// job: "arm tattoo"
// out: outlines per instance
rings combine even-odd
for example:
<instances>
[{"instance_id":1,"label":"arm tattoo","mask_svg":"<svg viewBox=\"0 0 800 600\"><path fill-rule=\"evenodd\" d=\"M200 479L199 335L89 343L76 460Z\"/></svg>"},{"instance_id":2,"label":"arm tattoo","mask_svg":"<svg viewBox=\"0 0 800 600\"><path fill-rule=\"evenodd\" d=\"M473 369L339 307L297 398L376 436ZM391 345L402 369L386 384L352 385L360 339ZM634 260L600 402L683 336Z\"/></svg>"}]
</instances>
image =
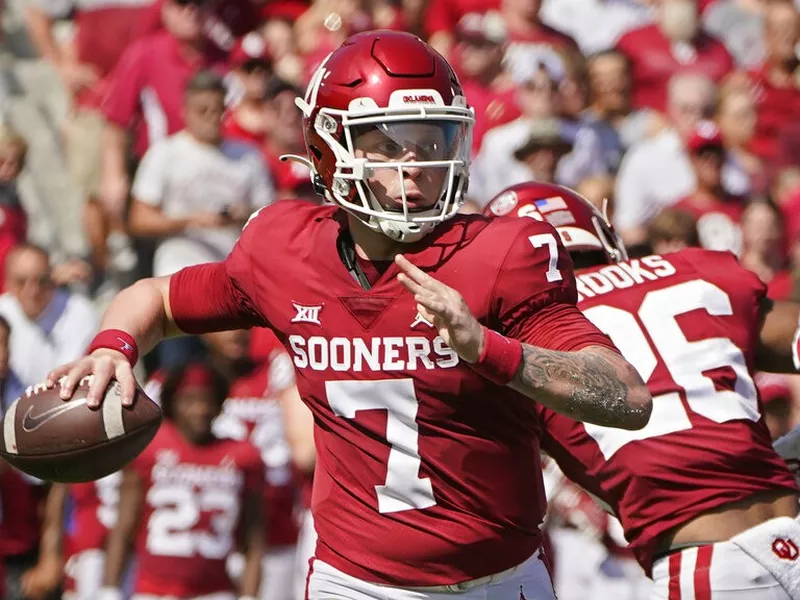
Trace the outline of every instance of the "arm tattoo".
<instances>
[{"instance_id":1,"label":"arm tattoo","mask_svg":"<svg viewBox=\"0 0 800 600\"><path fill-rule=\"evenodd\" d=\"M511 387L553 410L579 420L612 427L642 427L648 421L650 410L650 396L635 370L620 355L601 347L589 347L577 352L552 351L523 343L523 361Z\"/></svg>"}]
</instances>

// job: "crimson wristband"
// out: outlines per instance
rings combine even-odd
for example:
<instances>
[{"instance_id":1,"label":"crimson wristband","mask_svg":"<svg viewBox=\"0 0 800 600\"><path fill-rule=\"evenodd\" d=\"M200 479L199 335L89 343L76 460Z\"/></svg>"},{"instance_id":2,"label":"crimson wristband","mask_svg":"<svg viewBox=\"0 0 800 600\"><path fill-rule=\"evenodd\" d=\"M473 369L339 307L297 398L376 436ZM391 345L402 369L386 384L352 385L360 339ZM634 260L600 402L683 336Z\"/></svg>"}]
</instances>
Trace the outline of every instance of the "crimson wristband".
<instances>
[{"instance_id":1,"label":"crimson wristband","mask_svg":"<svg viewBox=\"0 0 800 600\"><path fill-rule=\"evenodd\" d=\"M498 385L507 385L516 375L522 360L522 344L517 340L506 337L497 332L483 326L485 338L483 351L478 361L470 366L481 376Z\"/></svg>"},{"instance_id":2,"label":"crimson wristband","mask_svg":"<svg viewBox=\"0 0 800 600\"><path fill-rule=\"evenodd\" d=\"M139 354L138 347L135 338L127 332L117 329L101 330L94 338L90 344L86 354L90 354L97 349L108 349L115 350L122 353L126 358L131 366L135 366L138 360Z\"/></svg>"}]
</instances>

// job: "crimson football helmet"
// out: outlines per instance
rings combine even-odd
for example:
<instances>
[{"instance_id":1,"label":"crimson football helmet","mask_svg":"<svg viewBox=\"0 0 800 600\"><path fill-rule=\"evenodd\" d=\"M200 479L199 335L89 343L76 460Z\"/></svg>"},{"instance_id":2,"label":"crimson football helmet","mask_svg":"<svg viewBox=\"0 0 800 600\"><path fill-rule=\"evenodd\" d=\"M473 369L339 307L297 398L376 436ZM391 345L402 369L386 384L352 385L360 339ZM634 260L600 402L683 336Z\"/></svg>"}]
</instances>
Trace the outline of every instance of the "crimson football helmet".
<instances>
[{"instance_id":1,"label":"crimson football helmet","mask_svg":"<svg viewBox=\"0 0 800 600\"><path fill-rule=\"evenodd\" d=\"M460 84L453 70L443 57L415 35L394 31L371 31L352 36L325 59L310 81L304 97L295 101L303 113L304 134L316 187L326 198L359 217L371 228L397 241L414 242L430 232L437 224L454 216L462 205L467 185L474 112L467 104ZM422 174L429 182L427 194L408 182Z\"/></svg>"},{"instance_id":2,"label":"crimson football helmet","mask_svg":"<svg viewBox=\"0 0 800 600\"><path fill-rule=\"evenodd\" d=\"M509 216L528 217L548 222L556 228L564 245L574 258L580 254L601 252L609 264L628 259L624 244L606 215L578 193L559 185L534 182L528 182L506 188L491 200L484 210L486 216Z\"/></svg>"}]
</instances>

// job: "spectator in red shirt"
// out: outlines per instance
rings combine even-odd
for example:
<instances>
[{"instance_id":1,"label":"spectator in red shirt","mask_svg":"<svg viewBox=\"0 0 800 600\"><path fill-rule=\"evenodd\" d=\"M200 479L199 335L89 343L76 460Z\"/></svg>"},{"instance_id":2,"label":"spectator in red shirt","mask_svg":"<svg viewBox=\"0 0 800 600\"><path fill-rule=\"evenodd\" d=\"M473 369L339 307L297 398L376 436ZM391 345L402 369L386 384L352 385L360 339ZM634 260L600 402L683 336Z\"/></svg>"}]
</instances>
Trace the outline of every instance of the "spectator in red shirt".
<instances>
[{"instance_id":1,"label":"spectator in red shirt","mask_svg":"<svg viewBox=\"0 0 800 600\"><path fill-rule=\"evenodd\" d=\"M703 121L696 127L695 132L687 142L687 151L696 180L696 189L688 196L679 201L675 206L693 215L697 222L697 230L701 246L708 249L741 253L741 231L739 225L743 208L742 199L726 192L722 184L722 169L726 158L726 154L721 133L713 122Z\"/></svg>"},{"instance_id":2,"label":"spectator in red shirt","mask_svg":"<svg viewBox=\"0 0 800 600\"><path fill-rule=\"evenodd\" d=\"M8 466L4 461L0 460L0 500L3 510L3 518L0 524L0 556L5 574L5 598L24 599L21 588L23 574L36 564L39 542L39 534L41 527L40 508L45 496L45 489L41 481L35 480Z\"/></svg>"},{"instance_id":3,"label":"spectator in red shirt","mask_svg":"<svg viewBox=\"0 0 800 600\"><path fill-rule=\"evenodd\" d=\"M791 277L784 249L784 223L779 209L770 201L764 198L757 198L747 204L742 214L741 221L743 248L741 264L756 274L768 287L768 297L777 300L787 300L791 293Z\"/></svg>"},{"instance_id":4,"label":"spectator in red shirt","mask_svg":"<svg viewBox=\"0 0 800 600\"><path fill-rule=\"evenodd\" d=\"M277 199L302 198L316 201L320 199L314 191L310 177L310 171L304 162L295 160L281 160L280 156L289 154L302 157L306 156L305 145L300 124L301 116L294 103L295 98L303 95L301 91L291 84L278 78L273 78L268 85L266 97L266 110L268 121L267 140L264 146L264 159L275 187Z\"/></svg>"},{"instance_id":5,"label":"spectator in red shirt","mask_svg":"<svg viewBox=\"0 0 800 600\"><path fill-rule=\"evenodd\" d=\"M699 24L698 9L694 0L663 0L659 6L656 23L629 32L622 36L617 46L630 59L633 79L633 103L635 107L649 107L664 112L667 102L667 88L670 78L680 71L690 70L701 72L717 82L733 69L733 60L723 44L702 31Z\"/></svg>"},{"instance_id":6,"label":"spectator in red shirt","mask_svg":"<svg viewBox=\"0 0 800 600\"><path fill-rule=\"evenodd\" d=\"M455 41L454 34L459 18L469 12L481 12L492 9L498 8L507 28L509 42L506 49L505 59L512 76L517 70L526 69L532 51L541 54L557 55L558 60L563 60L561 54L569 52L580 54L577 44L572 38L542 23L539 16L542 0L502 0L495 6L475 6L470 10L462 10L454 21L446 28L431 33L430 44L447 55L452 51Z\"/></svg>"},{"instance_id":7,"label":"spectator in red shirt","mask_svg":"<svg viewBox=\"0 0 800 600\"><path fill-rule=\"evenodd\" d=\"M507 35L505 24L501 16L495 10L483 14L469 13L460 20L457 31L459 41L456 49L457 69L466 97L475 111L476 121L473 131L473 154L477 154L484 135L489 129L508 122L518 117L521 113L515 102L516 89L503 66L503 57Z\"/></svg>"},{"instance_id":8,"label":"spectator in red shirt","mask_svg":"<svg viewBox=\"0 0 800 600\"><path fill-rule=\"evenodd\" d=\"M67 218L59 219L56 224L63 231L85 231L93 265L100 271L105 270L109 258L106 243L109 223L99 202L102 161L102 137L104 118L100 108L108 82L108 76L127 47L146 32L148 15L153 0L68 0L64 2L35 0L28 4L26 20L30 36L39 54L57 70L69 97L70 105L65 126L64 148L67 167L79 193L65 195L63 200L75 199L81 203L61 212ZM54 21L72 12L76 28L75 38L65 49L54 36ZM71 253L83 253L84 247L65 249ZM122 229L118 221L113 228ZM62 240L73 236L61 235Z\"/></svg>"},{"instance_id":9,"label":"spectator in red shirt","mask_svg":"<svg viewBox=\"0 0 800 600\"><path fill-rule=\"evenodd\" d=\"M5 273L5 258L13 247L27 239L27 215L20 201L17 188L17 179L24 166L28 146L24 138L8 126L0 126L0 280L4 281Z\"/></svg>"},{"instance_id":10,"label":"spectator in red shirt","mask_svg":"<svg viewBox=\"0 0 800 600\"><path fill-rule=\"evenodd\" d=\"M755 136L750 145L752 151L767 162L778 157L781 132L792 126L800 126L800 64L795 49L800 42L800 15L791 2L780 0L771 3L768 7L765 20L766 57L761 67L750 73L750 80L755 89L755 97L758 117Z\"/></svg>"},{"instance_id":11,"label":"spectator in red shirt","mask_svg":"<svg viewBox=\"0 0 800 600\"><path fill-rule=\"evenodd\" d=\"M133 153L139 159L153 142L183 129L183 92L190 78L199 71L219 63L223 57L207 42L203 32L202 0L164 0L161 12L165 30L153 33L138 40L127 49L111 76L103 107L107 122L104 132L103 147L103 177L102 188L103 200L113 213L122 213L130 185L125 151L128 133L134 133Z\"/></svg>"},{"instance_id":12,"label":"spectator in red shirt","mask_svg":"<svg viewBox=\"0 0 800 600\"><path fill-rule=\"evenodd\" d=\"M203 5L204 18L203 23L203 30L207 39L222 53L230 52L234 46L237 39L257 29L263 20L260 1L246 0L204 0ZM147 27L149 32L156 31L162 27L162 10L164 3L169 0L156 0L148 15L148 22Z\"/></svg>"},{"instance_id":13,"label":"spectator in red shirt","mask_svg":"<svg viewBox=\"0 0 800 600\"><path fill-rule=\"evenodd\" d=\"M449 55L455 44L454 32L458 23L463 16L470 13L481 13L501 8L501 0L430 0L426 7L424 19L424 30L428 35L430 44L445 56Z\"/></svg>"},{"instance_id":14,"label":"spectator in red shirt","mask_svg":"<svg viewBox=\"0 0 800 600\"><path fill-rule=\"evenodd\" d=\"M580 55L580 51L575 41L570 37L542 23L539 16L542 0L503 0L501 7L501 13L505 21L508 32L509 43L505 55L505 61L512 76L516 77L519 71L525 72L529 68L528 64L532 55L550 55L555 59L569 62L570 59Z\"/></svg>"},{"instance_id":15,"label":"spectator in red shirt","mask_svg":"<svg viewBox=\"0 0 800 600\"><path fill-rule=\"evenodd\" d=\"M266 48L266 42L260 34L253 32L240 39L231 54L230 61L232 68L230 87L235 88L233 93L236 97L228 99L229 107L223 117L222 126L222 134L224 138L233 139L252 144L260 148L264 142L267 124L265 119L264 100L267 84L271 71L271 61Z\"/></svg>"}]
</instances>

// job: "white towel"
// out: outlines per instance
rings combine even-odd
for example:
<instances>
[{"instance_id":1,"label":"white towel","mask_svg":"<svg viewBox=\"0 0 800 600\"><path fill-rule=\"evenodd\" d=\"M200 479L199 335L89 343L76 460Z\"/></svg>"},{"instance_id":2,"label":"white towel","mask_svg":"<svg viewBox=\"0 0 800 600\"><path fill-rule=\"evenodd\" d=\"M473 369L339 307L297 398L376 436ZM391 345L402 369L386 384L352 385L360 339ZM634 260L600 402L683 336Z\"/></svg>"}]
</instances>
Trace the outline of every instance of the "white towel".
<instances>
[{"instance_id":1,"label":"white towel","mask_svg":"<svg viewBox=\"0 0 800 600\"><path fill-rule=\"evenodd\" d=\"M785 516L767 521L732 538L730 542L736 545L773 575L793 600L800 600L800 521Z\"/></svg>"}]
</instances>

